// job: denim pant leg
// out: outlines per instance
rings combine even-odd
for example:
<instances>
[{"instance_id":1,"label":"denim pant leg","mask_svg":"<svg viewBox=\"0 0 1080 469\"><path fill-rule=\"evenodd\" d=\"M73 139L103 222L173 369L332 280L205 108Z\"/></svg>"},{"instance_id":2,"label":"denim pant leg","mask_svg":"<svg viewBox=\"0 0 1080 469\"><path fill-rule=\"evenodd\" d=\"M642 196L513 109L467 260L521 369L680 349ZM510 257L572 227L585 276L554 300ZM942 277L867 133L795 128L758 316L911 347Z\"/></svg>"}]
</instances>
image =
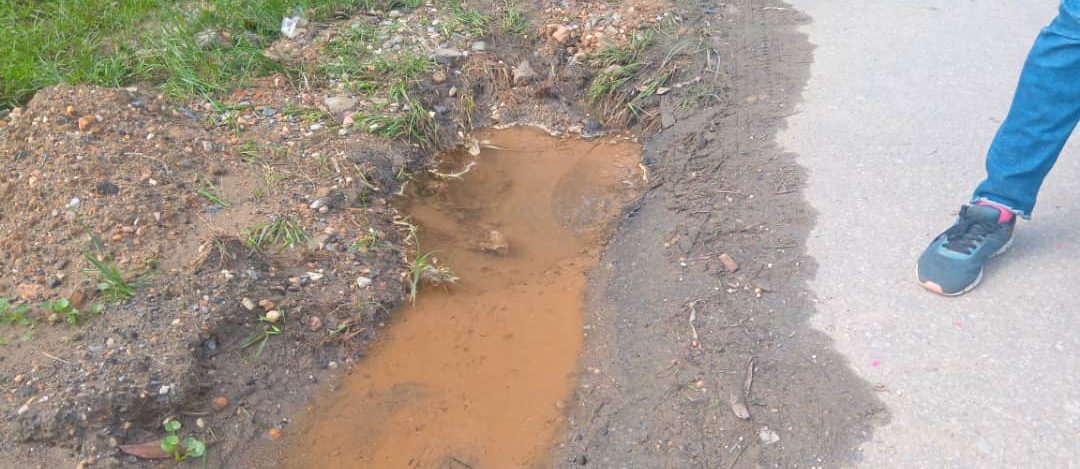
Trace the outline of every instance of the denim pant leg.
<instances>
[{"instance_id":1,"label":"denim pant leg","mask_svg":"<svg viewBox=\"0 0 1080 469\"><path fill-rule=\"evenodd\" d=\"M1042 30L1028 55L1007 117L999 129L990 147L986 160L987 177L977 188L974 195L976 199L985 199L1005 205L1018 211L1028 218L1034 206L1040 186L1056 160L1066 141L1080 119L1080 0L1063 0L1059 9L1059 14L1050 25Z\"/></svg>"}]
</instances>

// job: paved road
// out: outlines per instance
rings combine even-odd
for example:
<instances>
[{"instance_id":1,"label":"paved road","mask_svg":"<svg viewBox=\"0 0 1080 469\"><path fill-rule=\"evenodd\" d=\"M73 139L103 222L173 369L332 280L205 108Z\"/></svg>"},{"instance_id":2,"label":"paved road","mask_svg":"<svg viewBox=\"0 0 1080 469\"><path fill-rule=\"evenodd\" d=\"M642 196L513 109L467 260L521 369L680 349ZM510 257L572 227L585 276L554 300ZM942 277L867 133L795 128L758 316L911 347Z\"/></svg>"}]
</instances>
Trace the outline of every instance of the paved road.
<instances>
[{"instance_id":1,"label":"paved road","mask_svg":"<svg viewBox=\"0 0 1080 469\"><path fill-rule=\"evenodd\" d=\"M1014 2L926 0L852 3L827 0L796 0L793 5L814 18L805 31L817 48L803 102L779 140L810 170L807 197L820 214L808 250L820 265L813 288L820 301L813 325L831 335L858 374L884 389L881 394L893 414L890 425L880 428L862 448L861 467L1080 467L1080 268L1080 138L1074 138L1047 183L1033 221L1020 223L1015 249L989 267L982 286L964 298L944 299L923 292L912 282L913 260L929 240L948 225L981 176L983 156L996 127L1005 114L1024 56L1039 28L1049 22L1055 12L1056 0Z\"/></svg>"}]
</instances>

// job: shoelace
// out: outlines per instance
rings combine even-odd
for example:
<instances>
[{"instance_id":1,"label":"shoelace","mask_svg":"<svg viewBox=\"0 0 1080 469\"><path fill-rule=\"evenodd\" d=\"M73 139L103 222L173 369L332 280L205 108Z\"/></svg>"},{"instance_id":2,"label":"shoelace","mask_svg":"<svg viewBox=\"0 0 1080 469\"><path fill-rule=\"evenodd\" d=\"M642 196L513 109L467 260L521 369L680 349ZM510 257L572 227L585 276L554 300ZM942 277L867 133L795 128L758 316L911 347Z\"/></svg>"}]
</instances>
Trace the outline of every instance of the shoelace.
<instances>
[{"instance_id":1,"label":"shoelace","mask_svg":"<svg viewBox=\"0 0 1080 469\"><path fill-rule=\"evenodd\" d=\"M986 236L994 230L996 226L993 222L983 219L962 216L960 222L948 229L945 233L947 241L944 245L946 249L965 254L971 254L978 244L984 240Z\"/></svg>"}]
</instances>

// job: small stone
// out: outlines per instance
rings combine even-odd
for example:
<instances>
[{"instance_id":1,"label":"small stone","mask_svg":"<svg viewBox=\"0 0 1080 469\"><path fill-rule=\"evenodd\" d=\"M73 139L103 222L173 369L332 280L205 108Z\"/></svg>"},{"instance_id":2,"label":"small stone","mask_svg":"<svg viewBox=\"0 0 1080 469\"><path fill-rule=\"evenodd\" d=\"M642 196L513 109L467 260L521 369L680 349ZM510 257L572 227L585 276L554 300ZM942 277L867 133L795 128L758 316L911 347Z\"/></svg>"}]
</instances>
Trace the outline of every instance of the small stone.
<instances>
[{"instance_id":1,"label":"small stone","mask_svg":"<svg viewBox=\"0 0 1080 469\"><path fill-rule=\"evenodd\" d=\"M25 379L25 375L21 374L17 374L13 379L14 384L18 385L22 383Z\"/></svg>"},{"instance_id":2,"label":"small stone","mask_svg":"<svg viewBox=\"0 0 1080 469\"><path fill-rule=\"evenodd\" d=\"M229 400L224 396L218 396L213 398L211 402L211 406L213 410L217 411L221 411L227 408L229 404Z\"/></svg>"},{"instance_id":3,"label":"small stone","mask_svg":"<svg viewBox=\"0 0 1080 469\"><path fill-rule=\"evenodd\" d=\"M208 153L214 152L216 147L214 143L212 141L204 140L200 143L204 151Z\"/></svg>"},{"instance_id":4,"label":"small stone","mask_svg":"<svg viewBox=\"0 0 1080 469\"><path fill-rule=\"evenodd\" d=\"M268 432L268 437L273 441L280 440L283 436L283 431L276 427L272 427Z\"/></svg>"},{"instance_id":5,"label":"small stone","mask_svg":"<svg viewBox=\"0 0 1080 469\"><path fill-rule=\"evenodd\" d=\"M17 411L17 415L21 415L25 413L29 410L30 406L30 402L23 404Z\"/></svg>"},{"instance_id":6,"label":"small stone","mask_svg":"<svg viewBox=\"0 0 1080 469\"><path fill-rule=\"evenodd\" d=\"M270 323L277 323L281 319L281 315L280 311L276 310L270 310L265 313L265 320Z\"/></svg>"},{"instance_id":7,"label":"small stone","mask_svg":"<svg viewBox=\"0 0 1080 469\"><path fill-rule=\"evenodd\" d=\"M258 304L262 309L266 310L270 310L274 309L275 305L273 302L267 299L263 299L259 300Z\"/></svg>"},{"instance_id":8,"label":"small stone","mask_svg":"<svg viewBox=\"0 0 1080 469\"><path fill-rule=\"evenodd\" d=\"M326 107L328 112L335 115L343 113L354 109L357 105L357 101L355 98L347 96L332 96L324 99L324 104Z\"/></svg>"},{"instance_id":9,"label":"small stone","mask_svg":"<svg viewBox=\"0 0 1080 469\"><path fill-rule=\"evenodd\" d=\"M327 367L332 370L337 369L339 365L338 364L336 361L332 361L327 364Z\"/></svg>"},{"instance_id":10,"label":"small stone","mask_svg":"<svg viewBox=\"0 0 1080 469\"><path fill-rule=\"evenodd\" d=\"M73 197L69 200L68 205L69 209L77 209L81 203L81 200L77 197Z\"/></svg>"},{"instance_id":11,"label":"small stone","mask_svg":"<svg viewBox=\"0 0 1080 469\"><path fill-rule=\"evenodd\" d=\"M720 262L723 264L725 270L730 273L736 271L739 267L738 263L727 253L722 253L719 257Z\"/></svg>"},{"instance_id":12,"label":"small stone","mask_svg":"<svg viewBox=\"0 0 1080 469\"><path fill-rule=\"evenodd\" d=\"M195 35L194 38L197 46L201 48L222 47L227 47L231 45L226 37L220 31L214 30L205 30Z\"/></svg>"},{"instance_id":13,"label":"small stone","mask_svg":"<svg viewBox=\"0 0 1080 469\"><path fill-rule=\"evenodd\" d=\"M16 294L22 299L28 301L38 299L42 294L44 290L44 286L38 284L25 283L17 285L16 289Z\"/></svg>"},{"instance_id":14,"label":"small stone","mask_svg":"<svg viewBox=\"0 0 1080 469\"><path fill-rule=\"evenodd\" d=\"M447 80L447 76L445 72L441 70L438 70L433 73L432 78L433 82L437 84L445 82Z\"/></svg>"},{"instance_id":15,"label":"small stone","mask_svg":"<svg viewBox=\"0 0 1080 469\"><path fill-rule=\"evenodd\" d=\"M309 320L308 326L310 331L315 332L321 330L322 326L322 320L316 316L312 316Z\"/></svg>"},{"instance_id":16,"label":"small stone","mask_svg":"<svg viewBox=\"0 0 1080 469\"><path fill-rule=\"evenodd\" d=\"M459 90L455 87L451 87L448 91L448 95L449 97L453 97L457 95L458 91Z\"/></svg>"},{"instance_id":17,"label":"small stone","mask_svg":"<svg viewBox=\"0 0 1080 469\"><path fill-rule=\"evenodd\" d=\"M298 16L297 16L283 18L282 21L280 31L286 38L293 39L301 35L304 31L302 28L307 25L308 21L305 18Z\"/></svg>"},{"instance_id":18,"label":"small stone","mask_svg":"<svg viewBox=\"0 0 1080 469\"><path fill-rule=\"evenodd\" d=\"M107 180L106 180L95 183L95 190L98 194L105 195L113 195L119 193L119 187L114 183Z\"/></svg>"},{"instance_id":19,"label":"small stone","mask_svg":"<svg viewBox=\"0 0 1080 469\"><path fill-rule=\"evenodd\" d=\"M158 394L161 395L168 395L172 389L169 385L162 385L159 389Z\"/></svg>"},{"instance_id":20,"label":"small stone","mask_svg":"<svg viewBox=\"0 0 1080 469\"><path fill-rule=\"evenodd\" d=\"M256 305L250 298L246 297L245 297L241 299L241 304L245 309L249 311L253 311L255 309Z\"/></svg>"},{"instance_id":21,"label":"small stone","mask_svg":"<svg viewBox=\"0 0 1080 469\"><path fill-rule=\"evenodd\" d=\"M106 341L106 346L110 348L115 346L116 342L114 338L113 337L109 337Z\"/></svg>"},{"instance_id":22,"label":"small stone","mask_svg":"<svg viewBox=\"0 0 1080 469\"><path fill-rule=\"evenodd\" d=\"M569 38L571 32L570 28L564 25L557 25L551 35L552 39L560 44L564 44Z\"/></svg>"},{"instance_id":23,"label":"small stone","mask_svg":"<svg viewBox=\"0 0 1080 469\"><path fill-rule=\"evenodd\" d=\"M588 464L588 458L584 455L578 455L574 460L575 464L582 466L584 466Z\"/></svg>"},{"instance_id":24,"label":"small stone","mask_svg":"<svg viewBox=\"0 0 1080 469\"><path fill-rule=\"evenodd\" d=\"M81 131L92 131L94 126L98 121L97 115L87 115L79 118L77 122L78 122L78 129Z\"/></svg>"},{"instance_id":25,"label":"small stone","mask_svg":"<svg viewBox=\"0 0 1080 469\"><path fill-rule=\"evenodd\" d=\"M324 274L316 272L307 272L306 275L310 281L316 281L321 280L324 276Z\"/></svg>"},{"instance_id":26,"label":"small stone","mask_svg":"<svg viewBox=\"0 0 1080 469\"><path fill-rule=\"evenodd\" d=\"M758 436L760 441L765 445L770 445L776 443L780 441L780 436L776 432L772 430L767 427L762 427L759 432Z\"/></svg>"},{"instance_id":27,"label":"small stone","mask_svg":"<svg viewBox=\"0 0 1080 469\"><path fill-rule=\"evenodd\" d=\"M535 72L528 61L523 61L513 68L513 81L514 85L518 85L526 83L535 77Z\"/></svg>"},{"instance_id":28,"label":"small stone","mask_svg":"<svg viewBox=\"0 0 1080 469\"><path fill-rule=\"evenodd\" d=\"M490 230L486 238L478 244L482 251L494 253L500 255L507 255L509 248L509 243L504 235L499 230Z\"/></svg>"},{"instance_id":29,"label":"small stone","mask_svg":"<svg viewBox=\"0 0 1080 469\"><path fill-rule=\"evenodd\" d=\"M471 48L474 51L485 51L487 50L485 41L477 41L472 43Z\"/></svg>"},{"instance_id":30,"label":"small stone","mask_svg":"<svg viewBox=\"0 0 1080 469\"><path fill-rule=\"evenodd\" d=\"M372 279L371 279L367 277L361 276L357 278L356 283L358 287L358 288L363 289L372 284Z\"/></svg>"},{"instance_id":31,"label":"small stone","mask_svg":"<svg viewBox=\"0 0 1080 469\"><path fill-rule=\"evenodd\" d=\"M328 202L327 198L318 198L312 202L309 206L311 209L316 210L320 209L326 206L327 202Z\"/></svg>"},{"instance_id":32,"label":"small stone","mask_svg":"<svg viewBox=\"0 0 1080 469\"><path fill-rule=\"evenodd\" d=\"M443 48L439 48L434 51L433 55L436 62L442 65L451 65L461 58L465 56L464 52L455 49Z\"/></svg>"},{"instance_id":33,"label":"small stone","mask_svg":"<svg viewBox=\"0 0 1080 469\"><path fill-rule=\"evenodd\" d=\"M204 419L200 417L196 419L196 427L200 429L205 429L206 427L206 423Z\"/></svg>"}]
</instances>

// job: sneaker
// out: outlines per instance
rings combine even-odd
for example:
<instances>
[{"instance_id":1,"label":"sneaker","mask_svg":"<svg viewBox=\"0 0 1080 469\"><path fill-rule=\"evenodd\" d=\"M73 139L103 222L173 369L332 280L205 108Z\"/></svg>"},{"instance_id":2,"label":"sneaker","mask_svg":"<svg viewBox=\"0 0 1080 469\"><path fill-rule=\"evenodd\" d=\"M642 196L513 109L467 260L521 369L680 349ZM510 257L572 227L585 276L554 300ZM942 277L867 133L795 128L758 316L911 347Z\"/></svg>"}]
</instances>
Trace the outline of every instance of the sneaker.
<instances>
[{"instance_id":1,"label":"sneaker","mask_svg":"<svg viewBox=\"0 0 1080 469\"><path fill-rule=\"evenodd\" d=\"M976 204L963 206L956 223L934 240L918 259L916 276L918 284L932 292L947 296L957 296L976 288L982 277L984 265L990 258L1005 252L1011 245L1016 218L1013 213L989 204Z\"/></svg>"}]
</instances>

